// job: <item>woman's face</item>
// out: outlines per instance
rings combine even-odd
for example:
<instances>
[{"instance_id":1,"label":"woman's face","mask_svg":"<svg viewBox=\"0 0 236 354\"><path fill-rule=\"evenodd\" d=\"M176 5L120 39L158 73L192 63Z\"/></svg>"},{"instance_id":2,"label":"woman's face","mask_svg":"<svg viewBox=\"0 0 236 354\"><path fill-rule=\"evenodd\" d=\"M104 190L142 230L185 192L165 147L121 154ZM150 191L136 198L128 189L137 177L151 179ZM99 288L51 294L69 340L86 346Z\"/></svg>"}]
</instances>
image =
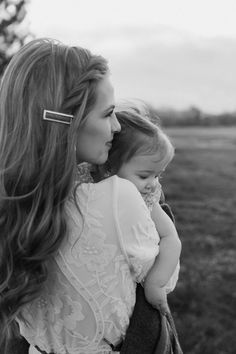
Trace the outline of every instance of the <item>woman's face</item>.
<instances>
[{"instance_id":1,"label":"woman's face","mask_svg":"<svg viewBox=\"0 0 236 354\"><path fill-rule=\"evenodd\" d=\"M120 125L114 112L115 105L114 90L108 75L107 75L97 84L97 96L95 105L88 115L86 116L78 134L78 138L76 148L76 153L77 163L86 162L97 164L102 164L107 160L109 151L111 147L114 133L120 131Z\"/></svg>"}]
</instances>

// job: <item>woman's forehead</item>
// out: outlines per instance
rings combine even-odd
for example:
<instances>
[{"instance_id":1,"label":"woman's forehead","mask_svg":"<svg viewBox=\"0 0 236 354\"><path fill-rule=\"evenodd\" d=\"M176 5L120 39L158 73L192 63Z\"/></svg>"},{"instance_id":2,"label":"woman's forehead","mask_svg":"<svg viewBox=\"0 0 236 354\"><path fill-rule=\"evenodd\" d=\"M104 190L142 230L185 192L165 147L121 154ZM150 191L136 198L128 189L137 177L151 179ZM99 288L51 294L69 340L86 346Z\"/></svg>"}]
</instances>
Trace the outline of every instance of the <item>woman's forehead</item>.
<instances>
[{"instance_id":1,"label":"woman's forehead","mask_svg":"<svg viewBox=\"0 0 236 354\"><path fill-rule=\"evenodd\" d=\"M110 80L110 77L107 75L105 75L103 79L98 83L96 93L96 100L94 108L100 109L101 110L105 110L109 108L110 106L114 106L115 99L114 96L114 88Z\"/></svg>"}]
</instances>

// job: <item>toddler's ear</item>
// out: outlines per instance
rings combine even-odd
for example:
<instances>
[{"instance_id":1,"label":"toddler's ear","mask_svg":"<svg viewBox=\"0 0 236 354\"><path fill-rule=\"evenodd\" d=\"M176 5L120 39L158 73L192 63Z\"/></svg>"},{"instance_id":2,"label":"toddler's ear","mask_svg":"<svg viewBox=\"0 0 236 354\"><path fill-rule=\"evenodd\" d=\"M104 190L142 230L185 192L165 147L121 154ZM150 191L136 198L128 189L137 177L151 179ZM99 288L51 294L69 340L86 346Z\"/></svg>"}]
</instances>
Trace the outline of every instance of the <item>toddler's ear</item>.
<instances>
[{"instance_id":1,"label":"toddler's ear","mask_svg":"<svg viewBox=\"0 0 236 354\"><path fill-rule=\"evenodd\" d=\"M175 223L175 219L172 211L170 206L166 203L162 203L162 201L160 204L162 208L171 219L173 222L174 223Z\"/></svg>"}]
</instances>

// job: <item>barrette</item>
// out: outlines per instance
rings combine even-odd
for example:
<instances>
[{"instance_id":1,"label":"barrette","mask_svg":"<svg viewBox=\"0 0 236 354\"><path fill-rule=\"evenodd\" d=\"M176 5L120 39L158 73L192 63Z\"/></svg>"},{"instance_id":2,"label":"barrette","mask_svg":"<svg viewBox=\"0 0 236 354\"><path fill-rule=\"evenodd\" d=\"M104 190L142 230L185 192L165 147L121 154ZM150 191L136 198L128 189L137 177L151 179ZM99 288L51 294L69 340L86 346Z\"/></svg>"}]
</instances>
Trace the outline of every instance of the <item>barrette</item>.
<instances>
[{"instance_id":1,"label":"barrette","mask_svg":"<svg viewBox=\"0 0 236 354\"><path fill-rule=\"evenodd\" d=\"M70 125L74 116L72 115L67 114L44 109L43 114L43 120L51 121L52 122L61 123L65 124Z\"/></svg>"}]
</instances>

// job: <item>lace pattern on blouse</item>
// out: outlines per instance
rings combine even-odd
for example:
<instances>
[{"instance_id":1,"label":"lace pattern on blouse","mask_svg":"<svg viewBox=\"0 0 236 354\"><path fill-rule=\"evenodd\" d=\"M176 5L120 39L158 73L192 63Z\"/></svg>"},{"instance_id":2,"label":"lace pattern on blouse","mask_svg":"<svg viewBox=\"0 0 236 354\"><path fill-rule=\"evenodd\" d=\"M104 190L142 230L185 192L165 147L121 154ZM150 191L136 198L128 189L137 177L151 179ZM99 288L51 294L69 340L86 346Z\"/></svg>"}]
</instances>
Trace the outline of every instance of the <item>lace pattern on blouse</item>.
<instances>
[{"instance_id":1,"label":"lace pattern on blouse","mask_svg":"<svg viewBox=\"0 0 236 354\"><path fill-rule=\"evenodd\" d=\"M85 301L88 301L92 309L95 316L97 326L95 335L93 341L96 345L101 341L104 335L104 327L103 316L100 308L98 304L95 300L93 296L88 290L72 272L70 269L61 252L59 252L56 260L57 264L62 272L78 292L80 294L84 297ZM87 344L90 345L90 343Z\"/></svg>"},{"instance_id":2,"label":"lace pattern on blouse","mask_svg":"<svg viewBox=\"0 0 236 354\"><path fill-rule=\"evenodd\" d=\"M112 216L111 205L112 196L107 202L107 192L110 196L114 187L114 179L109 181L101 188L91 183L83 183L78 188L77 193L80 212L75 206L74 201L68 201L67 208L69 231L69 235L52 261L52 265L50 273L41 295L34 301L26 306L23 314L31 326L27 326L19 321L21 333L31 345L36 345L42 350L59 354L94 354L111 353L111 348L108 343L115 345L124 337L135 302L136 281L149 269L158 251L154 238L156 236L155 227L151 222L150 215L145 228L141 230L139 223L136 219L136 227L132 224L130 231L132 235L130 249L133 250L132 242L142 233L145 242L148 246L147 258L143 259L143 251L136 256L133 251L128 254L129 262L122 250L117 235L117 227ZM147 214L149 213L143 201L143 206ZM101 202L105 204L100 209ZM118 210L123 210L120 205ZM150 234L154 235L150 239Z\"/></svg>"}]
</instances>

